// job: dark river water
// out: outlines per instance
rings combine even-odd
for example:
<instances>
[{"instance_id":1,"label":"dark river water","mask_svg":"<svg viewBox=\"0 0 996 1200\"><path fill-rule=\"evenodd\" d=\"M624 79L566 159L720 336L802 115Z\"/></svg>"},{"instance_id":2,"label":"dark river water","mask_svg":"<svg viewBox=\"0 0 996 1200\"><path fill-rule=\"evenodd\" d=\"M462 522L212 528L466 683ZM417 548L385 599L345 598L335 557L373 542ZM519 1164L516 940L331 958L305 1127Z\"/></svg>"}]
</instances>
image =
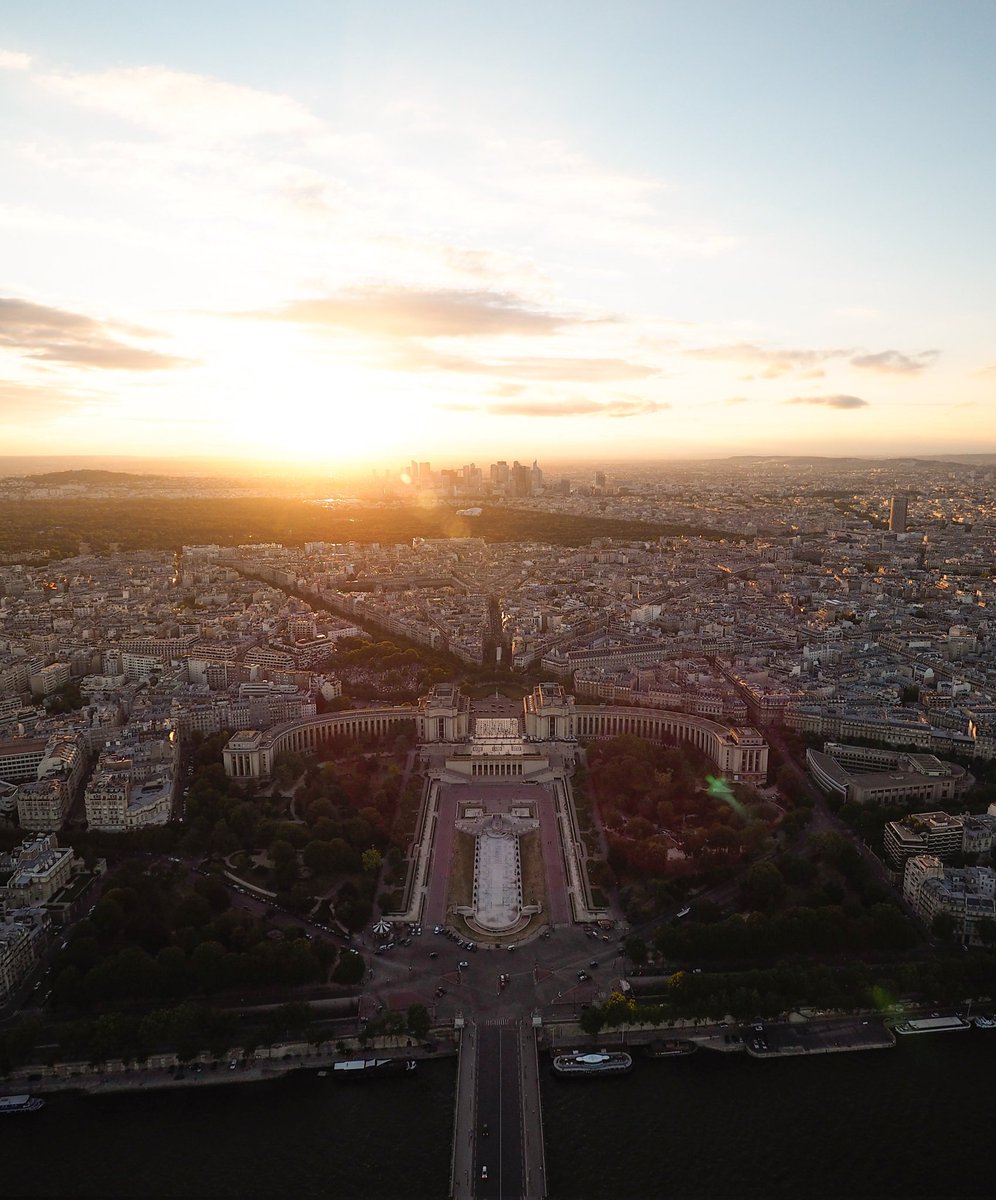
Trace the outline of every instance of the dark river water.
<instances>
[{"instance_id":1,"label":"dark river water","mask_svg":"<svg viewBox=\"0 0 996 1200\"><path fill-rule=\"evenodd\" d=\"M549 1185L552 1200L675 1198L979 1197L996 1195L991 1129L996 1085L996 1033L973 1032L901 1038L897 1049L772 1062L701 1052L684 1060L638 1061L630 1076L609 1080L563 1081L542 1070ZM304 1074L268 1083L98 1097L54 1094L40 1112L0 1119L0 1196L172 1196L441 1198L447 1195L455 1060L422 1063L415 1076L347 1086Z\"/></svg>"}]
</instances>

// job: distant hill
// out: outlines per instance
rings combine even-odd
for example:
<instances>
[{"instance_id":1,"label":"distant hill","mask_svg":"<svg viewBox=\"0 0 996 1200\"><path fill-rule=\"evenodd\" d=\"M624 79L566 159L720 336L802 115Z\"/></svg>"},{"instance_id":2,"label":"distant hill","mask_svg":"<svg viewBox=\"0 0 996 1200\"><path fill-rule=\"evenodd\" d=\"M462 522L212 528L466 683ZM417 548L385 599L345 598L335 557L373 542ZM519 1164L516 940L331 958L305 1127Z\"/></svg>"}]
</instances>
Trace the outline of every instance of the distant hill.
<instances>
[{"instance_id":1,"label":"distant hill","mask_svg":"<svg viewBox=\"0 0 996 1200\"><path fill-rule=\"evenodd\" d=\"M808 465L821 467L854 470L877 468L934 469L942 467L962 468L993 465L996 461L996 454L953 454L933 457L929 455L901 456L881 458L877 457L755 454L729 456L726 461L736 464L772 464L783 463L797 466Z\"/></svg>"},{"instance_id":2,"label":"distant hill","mask_svg":"<svg viewBox=\"0 0 996 1200\"><path fill-rule=\"evenodd\" d=\"M93 484L151 482L168 478L164 476L140 474L99 469L76 469L28 475L23 478L36 483L57 485L70 483Z\"/></svg>"}]
</instances>

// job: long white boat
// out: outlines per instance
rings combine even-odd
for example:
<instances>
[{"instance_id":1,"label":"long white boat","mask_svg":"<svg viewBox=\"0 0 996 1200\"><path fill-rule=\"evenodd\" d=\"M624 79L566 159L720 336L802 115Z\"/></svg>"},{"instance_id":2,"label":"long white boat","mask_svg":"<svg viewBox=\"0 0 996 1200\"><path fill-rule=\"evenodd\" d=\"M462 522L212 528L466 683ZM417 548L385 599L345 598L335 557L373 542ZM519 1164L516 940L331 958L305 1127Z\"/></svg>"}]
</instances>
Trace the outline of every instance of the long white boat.
<instances>
[{"instance_id":1,"label":"long white boat","mask_svg":"<svg viewBox=\"0 0 996 1200\"><path fill-rule=\"evenodd\" d=\"M46 1102L41 1098L28 1095L13 1095L0 1097L0 1114L9 1113L21 1113L39 1110Z\"/></svg>"},{"instance_id":2,"label":"long white boat","mask_svg":"<svg viewBox=\"0 0 996 1200\"><path fill-rule=\"evenodd\" d=\"M900 1035L967 1030L971 1028L971 1022L961 1016L953 1015L916 1019L912 1019L894 1026L895 1033Z\"/></svg>"},{"instance_id":3,"label":"long white boat","mask_svg":"<svg viewBox=\"0 0 996 1200\"><path fill-rule=\"evenodd\" d=\"M389 1059L358 1059L335 1062L332 1067L332 1078L338 1080L353 1080L377 1078L413 1072L416 1068L416 1061L397 1058Z\"/></svg>"},{"instance_id":4,"label":"long white boat","mask_svg":"<svg viewBox=\"0 0 996 1200\"><path fill-rule=\"evenodd\" d=\"M973 1019L973 1023L976 1028L982 1030L991 1030L996 1029L996 1018L979 1015Z\"/></svg>"},{"instance_id":5,"label":"long white boat","mask_svg":"<svg viewBox=\"0 0 996 1200\"><path fill-rule=\"evenodd\" d=\"M623 1052L602 1052L579 1052L556 1055L553 1060L553 1068L556 1073L569 1076L588 1076L606 1074L621 1074L631 1069L633 1060L630 1054Z\"/></svg>"}]
</instances>

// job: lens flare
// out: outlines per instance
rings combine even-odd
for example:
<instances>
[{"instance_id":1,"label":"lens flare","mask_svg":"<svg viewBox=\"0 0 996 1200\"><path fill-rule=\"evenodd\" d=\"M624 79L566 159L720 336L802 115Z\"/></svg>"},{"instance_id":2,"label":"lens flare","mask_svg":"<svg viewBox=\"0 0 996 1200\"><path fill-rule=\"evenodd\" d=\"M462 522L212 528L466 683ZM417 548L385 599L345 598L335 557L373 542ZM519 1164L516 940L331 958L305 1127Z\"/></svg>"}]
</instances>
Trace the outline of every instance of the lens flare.
<instances>
[{"instance_id":1,"label":"lens flare","mask_svg":"<svg viewBox=\"0 0 996 1200\"><path fill-rule=\"evenodd\" d=\"M746 811L744 807L736 798L728 782L722 778L707 774L706 778L707 788L707 794L711 797L729 805L737 814L746 819Z\"/></svg>"}]
</instances>

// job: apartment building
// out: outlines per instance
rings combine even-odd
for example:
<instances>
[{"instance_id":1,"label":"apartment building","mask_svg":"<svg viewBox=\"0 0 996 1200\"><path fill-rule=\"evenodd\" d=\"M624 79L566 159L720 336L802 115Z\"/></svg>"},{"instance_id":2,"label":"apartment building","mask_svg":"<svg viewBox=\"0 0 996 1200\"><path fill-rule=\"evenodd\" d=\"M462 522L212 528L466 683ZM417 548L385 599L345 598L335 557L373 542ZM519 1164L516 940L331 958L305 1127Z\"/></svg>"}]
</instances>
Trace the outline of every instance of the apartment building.
<instances>
[{"instance_id":1,"label":"apartment building","mask_svg":"<svg viewBox=\"0 0 996 1200\"><path fill-rule=\"evenodd\" d=\"M811 749L807 751L807 766L813 779L821 789L850 803L865 804L886 804L914 801L937 803L951 800L968 789L973 781L972 776L958 765L943 761L930 754L891 753L878 749L867 751L862 747L826 742L822 753ZM879 768L874 770L860 769L868 766Z\"/></svg>"},{"instance_id":2,"label":"apartment building","mask_svg":"<svg viewBox=\"0 0 996 1200\"><path fill-rule=\"evenodd\" d=\"M84 866L71 847L60 847L56 836L50 833L27 839L13 850L0 855L0 901L6 907L27 907L47 904L57 892L67 885L74 872Z\"/></svg>"},{"instance_id":3,"label":"apartment building","mask_svg":"<svg viewBox=\"0 0 996 1200\"><path fill-rule=\"evenodd\" d=\"M996 871L990 868L973 867L958 869L945 868L938 856L922 853L907 860L903 878L903 895L920 919L929 926L938 914L945 913L953 919L956 937L966 946L989 944L980 923L996 921Z\"/></svg>"},{"instance_id":4,"label":"apartment building","mask_svg":"<svg viewBox=\"0 0 996 1200\"><path fill-rule=\"evenodd\" d=\"M166 823L171 815L174 790L174 777L168 772L137 779L132 758L120 755L103 755L87 787L85 803L87 821L90 828L106 832L125 832Z\"/></svg>"},{"instance_id":5,"label":"apartment building","mask_svg":"<svg viewBox=\"0 0 996 1200\"><path fill-rule=\"evenodd\" d=\"M5 918L0 921L0 999L6 1000L29 972L36 962L35 945L31 927L24 922Z\"/></svg>"}]
</instances>

